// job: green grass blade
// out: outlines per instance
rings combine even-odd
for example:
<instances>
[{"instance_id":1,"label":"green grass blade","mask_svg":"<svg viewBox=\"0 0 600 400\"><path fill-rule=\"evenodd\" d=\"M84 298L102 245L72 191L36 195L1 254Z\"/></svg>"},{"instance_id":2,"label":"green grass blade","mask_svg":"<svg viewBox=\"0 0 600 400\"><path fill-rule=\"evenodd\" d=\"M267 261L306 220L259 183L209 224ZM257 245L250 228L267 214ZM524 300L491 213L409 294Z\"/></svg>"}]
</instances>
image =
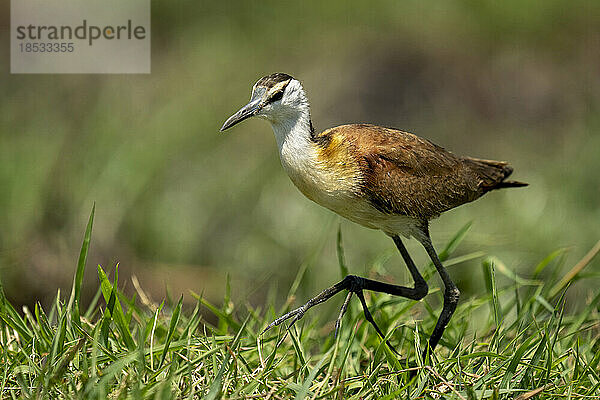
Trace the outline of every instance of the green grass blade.
<instances>
[{"instance_id":1,"label":"green grass blade","mask_svg":"<svg viewBox=\"0 0 600 400\"><path fill-rule=\"evenodd\" d=\"M192 313L191 317L189 317L186 325L183 330L181 337L186 337L189 335L193 335L197 328L200 323L202 317L200 312L201 304L202 304L200 300L198 300L195 307L194 311Z\"/></svg>"},{"instance_id":2,"label":"green grass blade","mask_svg":"<svg viewBox=\"0 0 600 400\"><path fill-rule=\"evenodd\" d=\"M438 256L441 261L445 261L456 249L464 239L472 225L472 222L469 222L463 226L450 240L447 244L445 248L440 252L439 252Z\"/></svg>"},{"instance_id":3,"label":"green grass blade","mask_svg":"<svg viewBox=\"0 0 600 400\"><path fill-rule=\"evenodd\" d=\"M45 343L49 348L51 345L53 335L51 331L50 325L44 312L39 302L37 302L34 309L36 321L40 328L40 334L37 338Z\"/></svg>"},{"instance_id":4,"label":"green grass blade","mask_svg":"<svg viewBox=\"0 0 600 400\"><path fill-rule=\"evenodd\" d=\"M491 302L490 306L491 312L493 316L496 327L499 328L502 319L498 296L498 292L496 283L495 268L495 263L493 258L488 258L483 261L483 268L485 279L486 286L487 290L491 295Z\"/></svg>"},{"instance_id":5,"label":"green grass blade","mask_svg":"<svg viewBox=\"0 0 600 400\"><path fill-rule=\"evenodd\" d=\"M90 244L92 230L95 211L95 204L94 204L90 215L88 221L77 265L76 273L74 279L70 298L67 309L72 311L72 320L78 324L80 323L79 308L81 292L81 289L88 252Z\"/></svg>"},{"instance_id":6,"label":"green grass blade","mask_svg":"<svg viewBox=\"0 0 600 400\"><path fill-rule=\"evenodd\" d=\"M303 349L299 339L296 327L296 325L290 327L288 332L290 337L297 357L300 365L305 365L307 362L304 355L304 349Z\"/></svg>"},{"instance_id":7,"label":"green grass blade","mask_svg":"<svg viewBox=\"0 0 600 400\"><path fill-rule=\"evenodd\" d=\"M125 317L119 301L116 295L117 288L116 287L116 279L114 288L100 265L97 267L101 285L102 291L104 298L107 303L114 301L114 305L111 309L107 307L109 309L111 316L122 336L128 349L133 350L136 346L128 326L125 322ZM118 264L116 270L118 272ZM113 294L113 288L115 292ZM110 300L114 297L114 300Z\"/></svg>"},{"instance_id":8,"label":"green grass blade","mask_svg":"<svg viewBox=\"0 0 600 400\"><path fill-rule=\"evenodd\" d=\"M553 287L550 293L550 298L553 298L559 294L571 281L575 279L580 272L588 265L589 265L596 256L600 251L600 239L589 252Z\"/></svg>"},{"instance_id":9,"label":"green grass blade","mask_svg":"<svg viewBox=\"0 0 600 400\"><path fill-rule=\"evenodd\" d=\"M61 355L63 350L66 333L67 314L66 310L61 317L59 326L57 331L55 334L54 339L52 345L52 349L49 356L49 364L54 363L55 359Z\"/></svg>"},{"instance_id":10,"label":"green grass blade","mask_svg":"<svg viewBox=\"0 0 600 400\"><path fill-rule=\"evenodd\" d=\"M158 316L162 310L164 304L164 300L159 306L154 313L152 320L148 321L147 326L147 332L145 332L144 337L147 338L150 334L150 346L149 350L150 354L150 367L154 370L154 359L153 361L154 353L154 336L158 320Z\"/></svg>"},{"instance_id":11,"label":"green grass blade","mask_svg":"<svg viewBox=\"0 0 600 400\"><path fill-rule=\"evenodd\" d=\"M114 305L116 298L116 294L114 288L111 291L110 296L102 318L102 322L100 330L104 345L107 347L109 346L109 338L110 324L113 319Z\"/></svg>"},{"instance_id":12,"label":"green grass blade","mask_svg":"<svg viewBox=\"0 0 600 400\"><path fill-rule=\"evenodd\" d=\"M549 383L553 363L552 362L556 346L562 326L562 322L564 315L566 295L567 288L562 292L560 297L548 323L548 328L551 329L556 320L556 328L553 336L551 342L549 342L548 351L546 376L544 382ZM558 307L561 311L557 312Z\"/></svg>"},{"instance_id":13,"label":"green grass blade","mask_svg":"<svg viewBox=\"0 0 600 400\"><path fill-rule=\"evenodd\" d=\"M527 388L531 387L533 380L532 375L533 377L533 370L540 360L547 345L547 337L544 331L542 337L526 370L521 380L519 386Z\"/></svg>"},{"instance_id":14,"label":"green grass blade","mask_svg":"<svg viewBox=\"0 0 600 400\"><path fill-rule=\"evenodd\" d=\"M101 288L101 286L99 286L86 311L84 315L84 318L89 319L87 320L91 319L94 312L98 310L97 305L97 303L102 293Z\"/></svg>"},{"instance_id":15,"label":"green grass blade","mask_svg":"<svg viewBox=\"0 0 600 400\"><path fill-rule=\"evenodd\" d=\"M536 277L556 258L564 254L568 249L564 248L562 248L552 252L547 256L535 267L533 276Z\"/></svg>"},{"instance_id":16,"label":"green grass blade","mask_svg":"<svg viewBox=\"0 0 600 400\"><path fill-rule=\"evenodd\" d=\"M338 259L338 264L340 269L341 279L345 278L349 273L345 260L344 250L343 245L342 237L341 222L338 226L337 238L336 243L336 247Z\"/></svg>"},{"instance_id":17,"label":"green grass blade","mask_svg":"<svg viewBox=\"0 0 600 400\"><path fill-rule=\"evenodd\" d=\"M232 316L225 313L222 310L211 303L203 297L192 292L192 296L198 300L220 319L227 321L227 325L234 329L239 330L240 324L234 320ZM223 332L221 333L225 334L228 332Z\"/></svg>"},{"instance_id":18,"label":"green grass blade","mask_svg":"<svg viewBox=\"0 0 600 400\"><path fill-rule=\"evenodd\" d=\"M531 336L525 340L518 348L511 359L511 360L503 377L502 381L500 385L501 388L509 388L508 385L510 381L515 374L517 367L522 360L523 355L532 347L530 345L535 337Z\"/></svg>"},{"instance_id":19,"label":"green grass blade","mask_svg":"<svg viewBox=\"0 0 600 400\"><path fill-rule=\"evenodd\" d=\"M13 307L13 306L7 303L7 304L1 306L0 311L0 317L4 322L8 326L18 332L21 337L24 341L29 342L32 338L34 334L27 326L23 320Z\"/></svg>"},{"instance_id":20,"label":"green grass blade","mask_svg":"<svg viewBox=\"0 0 600 400\"><path fill-rule=\"evenodd\" d=\"M590 303L586 307L583 311L581 311L577 317L573 322L566 335L569 336L574 334L581 329L582 325L587 321L591 314L599 307L600 303L600 293L598 293ZM572 339L575 340L575 337Z\"/></svg>"},{"instance_id":21,"label":"green grass blade","mask_svg":"<svg viewBox=\"0 0 600 400\"><path fill-rule=\"evenodd\" d=\"M169 330L167 336L159 365L158 369L162 366L166 358L176 327L179 320L182 304L183 296L182 294L173 312L170 323Z\"/></svg>"},{"instance_id":22,"label":"green grass blade","mask_svg":"<svg viewBox=\"0 0 600 400\"><path fill-rule=\"evenodd\" d=\"M329 352L325 354L309 374L303 383L294 400L303 400L307 397L310 387L321 367L325 361L328 357Z\"/></svg>"},{"instance_id":23,"label":"green grass blade","mask_svg":"<svg viewBox=\"0 0 600 400\"><path fill-rule=\"evenodd\" d=\"M0 318L9 326L19 333L22 337L22 338L28 342L31 340L34 335L18 312L14 309L13 305L9 302L5 295L3 287L1 280L0 281Z\"/></svg>"}]
</instances>

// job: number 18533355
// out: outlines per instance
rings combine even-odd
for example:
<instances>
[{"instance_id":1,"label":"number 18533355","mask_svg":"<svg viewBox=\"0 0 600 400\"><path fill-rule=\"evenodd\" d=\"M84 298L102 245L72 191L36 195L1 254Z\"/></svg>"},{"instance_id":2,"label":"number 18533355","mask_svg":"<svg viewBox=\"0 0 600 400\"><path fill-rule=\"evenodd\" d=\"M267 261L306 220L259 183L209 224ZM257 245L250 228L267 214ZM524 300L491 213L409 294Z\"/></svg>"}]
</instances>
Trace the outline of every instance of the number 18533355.
<instances>
[{"instance_id":1,"label":"number 18533355","mask_svg":"<svg viewBox=\"0 0 600 400\"><path fill-rule=\"evenodd\" d=\"M19 43L21 53L71 53L75 51L75 47L73 42L28 42L24 43Z\"/></svg>"}]
</instances>

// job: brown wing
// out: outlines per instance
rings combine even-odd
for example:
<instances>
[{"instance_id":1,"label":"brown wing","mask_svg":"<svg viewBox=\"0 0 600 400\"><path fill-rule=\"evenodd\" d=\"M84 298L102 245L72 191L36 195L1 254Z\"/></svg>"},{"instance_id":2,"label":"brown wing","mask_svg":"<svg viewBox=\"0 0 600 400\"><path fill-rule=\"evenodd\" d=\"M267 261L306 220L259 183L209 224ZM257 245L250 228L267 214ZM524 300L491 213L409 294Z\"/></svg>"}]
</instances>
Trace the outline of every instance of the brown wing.
<instances>
[{"instance_id":1,"label":"brown wing","mask_svg":"<svg viewBox=\"0 0 600 400\"><path fill-rule=\"evenodd\" d=\"M385 213L407 215L427 221L445 211L476 199L486 192L495 188L513 171L506 163L458 157L429 141L407 132L371 125L356 124L337 127L331 134L341 134L355 150L364 176L362 188L364 193L374 207Z\"/></svg>"}]
</instances>

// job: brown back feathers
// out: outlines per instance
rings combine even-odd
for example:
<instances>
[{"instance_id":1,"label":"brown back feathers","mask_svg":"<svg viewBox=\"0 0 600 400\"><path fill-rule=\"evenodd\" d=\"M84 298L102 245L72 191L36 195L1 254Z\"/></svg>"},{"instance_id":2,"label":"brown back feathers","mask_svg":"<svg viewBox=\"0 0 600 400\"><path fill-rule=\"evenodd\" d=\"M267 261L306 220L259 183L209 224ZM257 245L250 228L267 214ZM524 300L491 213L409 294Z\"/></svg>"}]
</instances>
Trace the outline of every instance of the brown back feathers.
<instances>
[{"instance_id":1,"label":"brown back feathers","mask_svg":"<svg viewBox=\"0 0 600 400\"><path fill-rule=\"evenodd\" d=\"M513 172L508 163L457 156L427 140L407 132L367 124L354 124L336 127L314 136L317 142L324 147L339 135L347 143L360 166L363 178L361 187L364 194L375 208L385 213L405 215L425 220L433 218L445 211L476 199L491 190L499 188L525 186L525 183L504 180Z\"/></svg>"}]
</instances>

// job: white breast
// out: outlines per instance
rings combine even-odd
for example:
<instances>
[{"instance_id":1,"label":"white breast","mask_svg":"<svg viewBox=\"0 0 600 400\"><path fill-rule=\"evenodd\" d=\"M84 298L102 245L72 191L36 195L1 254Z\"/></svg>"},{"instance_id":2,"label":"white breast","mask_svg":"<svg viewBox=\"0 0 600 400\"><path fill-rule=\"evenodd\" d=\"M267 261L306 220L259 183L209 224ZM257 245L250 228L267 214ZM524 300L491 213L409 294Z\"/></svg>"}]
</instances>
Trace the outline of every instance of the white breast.
<instances>
[{"instance_id":1,"label":"white breast","mask_svg":"<svg viewBox=\"0 0 600 400\"><path fill-rule=\"evenodd\" d=\"M283 142L279 152L282 166L296 187L308 198L323 206L343 215L351 211L355 206L357 199L357 191L354 185L349 184L348 171L334 170L319 160L318 146L308 138L292 137Z\"/></svg>"}]
</instances>

